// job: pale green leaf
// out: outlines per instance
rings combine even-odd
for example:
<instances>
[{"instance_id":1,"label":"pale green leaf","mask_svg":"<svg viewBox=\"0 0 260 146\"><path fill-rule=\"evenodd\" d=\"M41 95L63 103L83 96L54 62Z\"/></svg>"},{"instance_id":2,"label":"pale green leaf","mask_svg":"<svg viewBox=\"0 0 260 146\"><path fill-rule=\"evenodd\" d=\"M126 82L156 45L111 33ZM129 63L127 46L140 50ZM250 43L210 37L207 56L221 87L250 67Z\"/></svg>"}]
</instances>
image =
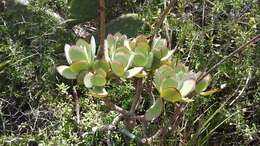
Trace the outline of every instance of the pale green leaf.
<instances>
[{"instance_id":1,"label":"pale green leaf","mask_svg":"<svg viewBox=\"0 0 260 146\"><path fill-rule=\"evenodd\" d=\"M83 71L79 72L79 74L77 76L77 83L81 85L82 84L84 84L84 78L87 73L89 73L89 71Z\"/></svg>"},{"instance_id":2,"label":"pale green leaf","mask_svg":"<svg viewBox=\"0 0 260 146\"><path fill-rule=\"evenodd\" d=\"M67 59L68 57L72 62L84 60L84 61L88 61L87 53L86 48L82 48L75 46L73 46L68 49L68 53L66 53L65 52L66 56L68 54L68 55Z\"/></svg>"},{"instance_id":3,"label":"pale green leaf","mask_svg":"<svg viewBox=\"0 0 260 146\"><path fill-rule=\"evenodd\" d=\"M180 92L183 97L187 96L188 94L194 90L196 85L196 81L193 79L189 79L184 81L181 89Z\"/></svg>"},{"instance_id":4,"label":"pale green leaf","mask_svg":"<svg viewBox=\"0 0 260 146\"><path fill-rule=\"evenodd\" d=\"M179 101L183 98L182 97L180 93L176 88L172 87L173 88L166 88L161 90L160 95L164 100L174 103L174 102Z\"/></svg>"},{"instance_id":5,"label":"pale green leaf","mask_svg":"<svg viewBox=\"0 0 260 146\"><path fill-rule=\"evenodd\" d=\"M164 78L159 86L160 86L160 91L162 91L162 89L170 88L175 87L173 88L177 88L178 84L178 83L175 79L171 78Z\"/></svg>"},{"instance_id":6,"label":"pale green leaf","mask_svg":"<svg viewBox=\"0 0 260 146\"><path fill-rule=\"evenodd\" d=\"M84 84L87 88L91 88L93 85L91 80L93 75L93 73L89 72L90 73L86 73L84 77Z\"/></svg>"},{"instance_id":7,"label":"pale green leaf","mask_svg":"<svg viewBox=\"0 0 260 146\"><path fill-rule=\"evenodd\" d=\"M176 50L171 50L169 51L168 51L167 55L161 58L161 61L165 61L169 59L175 51Z\"/></svg>"},{"instance_id":8,"label":"pale green leaf","mask_svg":"<svg viewBox=\"0 0 260 146\"><path fill-rule=\"evenodd\" d=\"M104 89L106 88L100 87L94 87L91 91L91 95L95 97L102 98L106 97L108 94L106 90Z\"/></svg>"},{"instance_id":9,"label":"pale green leaf","mask_svg":"<svg viewBox=\"0 0 260 146\"><path fill-rule=\"evenodd\" d=\"M135 53L133 64L135 66L140 67L144 67L146 64L148 59L146 58L149 57L144 55L144 54L139 53Z\"/></svg>"},{"instance_id":10,"label":"pale green leaf","mask_svg":"<svg viewBox=\"0 0 260 146\"><path fill-rule=\"evenodd\" d=\"M64 50L66 58L68 63L71 64L72 62L71 58L70 60L69 49L72 47L70 45L66 44L65 45Z\"/></svg>"},{"instance_id":11,"label":"pale green leaf","mask_svg":"<svg viewBox=\"0 0 260 146\"><path fill-rule=\"evenodd\" d=\"M125 77L127 78L131 78L135 76L140 73L143 69L143 67L135 67L131 69L126 71L125 73Z\"/></svg>"},{"instance_id":12,"label":"pale green leaf","mask_svg":"<svg viewBox=\"0 0 260 146\"><path fill-rule=\"evenodd\" d=\"M92 35L91 38L91 46L92 52L92 56L95 56L96 52L96 44L95 39Z\"/></svg>"},{"instance_id":13,"label":"pale green leaf","mask_svg":"<svg viewBox=\"0 0 260 146\"><path fill-rule=\"evenodd\" d=\"M116 61L112 61L111 66L112 72L116 75L120 77L123 77L124 75L124 67L120 62Z\"/></svg>"},{"instance_id":14,"label":"pale green leaf","mask_svg":"<svg viewBox=\"0 0 260 146\"><path fill-rule=\"evenodd\" d=\"M150 52L148 56L147 62L145 66L145 68L151 69L149 68L151 68L153 64L153 60L154 56L152 52Z\"/></svg>"},{"instance_id":15,"label":"pale green leaf","mask_svg":"<svg viewBox=\"0 0 260 146\"><path fill-rule=\"evenodd\" d=\"M101 74L94 74L91 78L91 82L93 85L94 86L105 86L106 82L106 80L105 76L104 76Z\"/></svg>"},{"instance_id":16,"label":"pale green leaf","mask_svg":"<svg viewBox=\"0 0 260 146\"><path fill-rule=\"evenodd\" d=\"M147 121L152 121L160 116L163 110L163 102L161 98L158 98L153 104L146 112L144 116Z\"/></svg>"},{"instance_id":17,"label":"pale green leaf","mask_svg":"<svg viewBox=\"0 0 260 146\"><path fill-rule=\"evenodd\" d=\"M87 61L75 61L77 62L73 62L70 66L70 67L72 71L78 73L83 70L87 70L90 66Z\"/></svg>"},{"instance_id":18,"label":"pale green leaf","mask_svg":"<svg viewBox=\"0 0 260 146\"><path fill-rule=\"evenodd\" d=\"M59 66L58 65L57 70L61 76L62 75L64 78L69 79L76 79L77 75L77 73L73 72L69 66L61 65L63 66Z\"/></svg>"},{"instance_id":19,"label":"pale green leaf","mask_svg":"<svg viewBox=\"0 0 260 146\"><path fill-rule=\"evenodd\" d=\"M199 83L196 84L196 90L195 88L196 93L200 93L204 91L205 91L209 84L211 79L211 77L212 76L208 75L206 77L202 79Z\"/></svg>"}]
</instances>

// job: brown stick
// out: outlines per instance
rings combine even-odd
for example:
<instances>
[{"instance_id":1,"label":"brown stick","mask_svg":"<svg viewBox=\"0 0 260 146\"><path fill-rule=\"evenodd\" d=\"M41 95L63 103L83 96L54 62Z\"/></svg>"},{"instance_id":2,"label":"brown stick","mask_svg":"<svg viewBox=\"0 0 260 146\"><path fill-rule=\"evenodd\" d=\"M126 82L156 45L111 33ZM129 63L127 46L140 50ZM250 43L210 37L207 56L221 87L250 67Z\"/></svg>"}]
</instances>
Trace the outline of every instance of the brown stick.
<instances>
[{"instance_id":1,"label":"brown stick","mask_svg":"<svg viewBox=\"0 0 260 146\"><path fill-rule=\"evenodd\" d=\"M136 93L134 99L133 99L130 111L130 114L133 114L137 108L139 104L142 90L142 80L143 79L139 78L137 80L136 78L136 83L135 88L136 92L135 90Z\"/></svg>"},{"instance_id":2,"label":"brown stick","mask_svg":"<svg viewBox=\"0 0 260 146\"><path fill-rule=\"evenodd\" d=\"M80 124L80 103L79 98L77 93L76 88L77 87L73 86L73 96L75 101L75 105L76 119L77 124Z\"/></svg>"},{"instance_id":3,"label":"brown stick","mask_svg":"<svg viewBox=\"0 0 260 146\"><path fill-rule=\"evenodd\" d=\"M104 48L105 32L105 0L99 0L99 15L100 15L99 19L100 25L99 23L100 27L99 34L100 47L97 55L97 59L102 59L104 55Z\"/></svg>"},{"instance_id":4,"label":"brown stick","mask_svg":"<svg viewBox=\"0 0 260 146\"><path fill-rule=\"evenodd\" d=\"M112 110L123 115L124 116L128 116L129 114L127 111L120 107L116 105L109 99L108 98L107 96L106 98L103 99L105 100L103 100L110 110Z\"/></svg>"},{"instance_id":5,"label":"brown stick","mask_svg":"<svg viewBox=\"0 0 260 146\"><path fill-rule=\"evenodd\" d=\"M81 136L80 120L80 100L77 93L76 86L73 86L72 89L72 94L75 101L75 110L76 116L77 130L79 136Z\"/></svg>"},{"instance_id":6,"label":"brown stick","mask_svg":"<svg viewBox=\"0 0 260 146\"><path fill-rule=\"evenodd\" d=\"M157 20L155 24L153 35L151 38L152 38L158 33L159 29L163 23L163 22L165 19L165 18L172 8L174 6L175 0L171 0L169 4L164 10L163 12Z\"/></svg>"}]
</instances>

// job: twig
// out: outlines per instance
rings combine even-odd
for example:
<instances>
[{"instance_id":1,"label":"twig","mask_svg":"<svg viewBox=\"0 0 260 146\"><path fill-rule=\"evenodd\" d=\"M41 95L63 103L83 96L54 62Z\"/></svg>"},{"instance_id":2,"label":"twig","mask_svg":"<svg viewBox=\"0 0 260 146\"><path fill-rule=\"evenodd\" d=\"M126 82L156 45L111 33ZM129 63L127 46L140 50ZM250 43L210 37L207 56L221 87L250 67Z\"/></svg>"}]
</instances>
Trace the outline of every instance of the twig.
<instances>
[{"instance_id":1,"label":"twig","mask_svg":"<svg viewBox=\"0 0 260 146\"><path fill-rule=\"evenodd\" d=\"M240 97L241 97L245 90L247 88L252 76L252 70L250 70L248 74L248 76L246 80L245 84L243 88L239 93L237 97L232 101L231 102L229 105L230 106Z\"/></svg>"},{"instance_id":2,"label":"twig","mask_svg":"<svg viewBox=\"0 0 260 146\"><path fill-rule=\"evenodd\" d=\"M260 39L260 34L257 35L249 41L235 50L227 56L226 56L216 64L207 71L205 72L207 73L200 75L202 76L198 78L197 83L203 79L205 77L212 71L224 62L229 58L233 56L235 54L239 52L244 50L247 46L253 43L255 43L259 41Z\"/></svg>"},{"instance_id":3,"label":"twig","mask_svg":"<svg viewBox=\"0 0 260 146\"><path fill-rule=\"evenodd\" d=\"M117 105L116 105L108 98L106 98L103 100L106 105L109 109L118 113L121 114L121 118L127 118L129 120L137 120L141 122L147 122L144 117L144 115L135 115L131 114L127 111Z\"/></svg>"},{"instance_id":4,"label":"twig","mask_svg":"<svg viewBox=\"0 0 260 146\"><path fill-rule=\"evenodd\" d=\"M105 32L105 0L99 0L99 12L100 18L99 16L100 26L99 34L100 42L100 47L97 55L97 59L99 59L103 58L104 54L104 48Z\"/></svg>"},{"instance_id":5,"label":"twig","mask_svg":"<svg viewBox=\"0 0 260 146\"><path fill-rule=\"evenodd\" d=\"M124 116L128 116L129 114L127 111L120 107L114 104L111 100L106 97L105 99L104 97L104 101L103 99L104 103L108 106L108 109L109 107L111 111L112 110L123 115Z\"/></svg>"},{"instance_id":6,"label":"twig","mask_svg":"<svg viewBox=\"0 0 260 146\"><path fill-rule=\"evenodd\" d=\"M75 106L76 120L77 125L78 135L81 136L82 134L81 135L80 120L80 100L77 93L76 86L73 86L72 89L72 94L75 101Z\"/></svg>"},{"instance_id":7,"label":"twig","mask_svg":"<svg viewBox=\"0 0 260 146\"><path fill-rule=\"evenodd\" d=\"M98 131L111 131L116 129L117 124L121 121L122 117L122 115L120 115L114 118L112 123L110 124L100 126L96 127L94 127L92 128L92 132L91 133L93 134L97 132Z\"/></svg>"},{"instance_id":8,"label":"twig","mask_svg":"<svg viewBox=\"0 0 260 146\"><path fill-rule=\"evenodd\" d=\"M75 102L75 107L76 117L76 121L79 126L80 122L80 103L76 88L76 86L73 86L72 91L73 89L73 95Z\"/></svg>"},{"instance_id":9,"label":"twig","mask_svg":"<svg viewBox=\"0 0 260 146\"><path fill-rule=\"evenodd\" d=\"M164 26L167 41L167 46L171 51L172 47L171 45L172 39L172 31L169 27L169 24L167 18L165 18L165 28ZM167 0L164 0L164 8L168 7L167 6Z\"/></svg>"},{"instance_id":10,"label":"twig","mask_svg":"<svg viewBox=\"0 0 260 146\"><path fill-rule=\"evenodd\" d=\"M164 10L163 12L157 20L155 24L154 30L153 34L151 38L152 38L158 33L159 29L163 23L163 22L165 19L165 18L172 8L174 6L175 0L171 0L169 4Z\"/></svg>"},{"instance_id":11,"label":"twig","mask_svg":"<svg viewBox=\"0 0 260 146\"><path fill-rule=\"evenodd\" d=\"M140 102L139 102L141 97L142 87L142 78L138 78L137 80L136 78L136 82L135 89L136 90L135 93L136 93L134 98L133 99L130 111L129 113L132 114L134 113L138 106Z\"/></svg>"}]
</instances>

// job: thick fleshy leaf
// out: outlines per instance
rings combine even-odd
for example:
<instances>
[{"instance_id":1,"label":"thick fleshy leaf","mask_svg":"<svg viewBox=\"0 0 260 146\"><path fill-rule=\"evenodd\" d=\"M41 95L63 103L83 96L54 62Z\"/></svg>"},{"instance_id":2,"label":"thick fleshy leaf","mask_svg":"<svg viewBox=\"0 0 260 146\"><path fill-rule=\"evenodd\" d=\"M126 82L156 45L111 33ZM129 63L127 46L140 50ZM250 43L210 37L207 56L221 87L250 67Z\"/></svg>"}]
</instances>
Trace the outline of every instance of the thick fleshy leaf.
<instances>
[{"instance_id":1,"label":"thick fleshy leaf","mask_svg":"<svg viewBox=\"0 0 260 146\"><path fill-rule=\"evenodd\" d=\"M68 57L71 61L72 62L79 61L83 60L86 61L88 60L86 48L82 48L75 46L73 46L68 49L68 53L64 53L69 56L66 56L67 59Z\"/></svg>"},{"instance_id":2,"label":"thick fleshy leaf","mask_svg":"<svg viewBox=\"0 0 260 146\"><path fill-rule=\"evenodd\" d=\"M146 42L138 42L136 45L135 50L133 50L137 53L146 54L144 55L148 54L148 53L150 49L150 47L148 43Z\"/></svg>"},{"instance_id":3,"label":"thick fleshy leaf","mask_svg":"<svg viewBox=\"0 0 260 146\"><path fill-rule=\"evenodd\" d=\"M69 54L69 49L72 47L70 45L66 44L65 45L64 50L66 58L68 63L71 64L72 63L72 59L71 61Z\"/></svg>"},{"instance_id":4,"label":"thick fleshy leaf","mask_svg":"<svg viewBox=\"0 0 260 146\"><path fill-rule=\"evenodd\" d=\"M100 74L94 74L91 79L91 83L95 86L105 86L106 82L106 80L105 76L103 76Z\"/></svg>"},{"instance_id":5,"label":"thick fleshy leaf","mask_svg":"<svg viewBox=\"0 0 260 146\"><path fill-rule=\"evenodd\" d=\"M160 96L165 100L173 103L177 101L179 101L183 98L182 97L180 93L176 88L172 87L173 88L168 88L162 89L161 93L160 91Z\"/></svg>"},{"instance_id":6,"label":"thick fleshy leaf","mask_svg":"<svg viewBox=\"0 0 260 146\"><path fill-rule=\"evenodd\" d=\"M182 102L187 102L187 103L195 101L192 99L187 98L183 98L179 101Z\"/></svg>"},{"instance_id":7,"label":"thick fleshy leaf","mask_svg":"<svg viewBox=\"0 0 260 146\"><path fill-rule=\"evenodd\" d=\"M114 37L110 34L109 33L105 41L107 42L107 46L110 50L111 49L115 47L115 41Z\"/></svg>"},{"instance_id":8,"label":"thick fleshy leaf","mask_svg":"<svg viewBox=\"0 0 260 146\"><path fill-rule=\"evenodd\" d=\"M145 68L150 69L152 67L153 61L154 56L152 52L150 52L148 56L147 63L145 66Z\"/></svg>"},{"instance_id":9,"label":"thick fleshy leaf","mask_svg":"<svg viewBox=\"0 0 260 146\"><path fill-rule=\"evenodd\" d=\"M161 75L167 78L168 77L173 77L174 75L174 70L172 69L173 68L168 65L164 65L162 66L158 69Z\"/></svg>"},{"instance_id":10,"label":"thick fleshy leaf","mask_svg":"<svg viewBox=\"0 0 260 146\"><path fill-rule=\"evenodd\" d=\"M95 68L95 73L98 74L103 75L101 76L106 77L107 75L107 73L105 72L106 71L101 68L97 68L96 70Z\"/></svg>"},{"instance_id":11,"label":"thick fleshy leaf","mask_svg":"<svg viewBox=\"0 0 260 146\"><path fill-rule=\"evenodd\" d=\"M196 81L193 79L189 79L184 81L181 89L180 92L183 97L187 96L188 94L194 90L196 85Z\"/></svg>"},{"instance_id":12,"label":"thick fleshy leaf","mask_svg":"<svg viewBox=\"0 0 260 146\"><path fill-rule=\"evenodd\" d=\"M83 71L79 72L79 74L77 76L77 83L81 85L82 84L84 84L84 78L87 73L89 73L89 71Z\"/></svg>"},{"instance_id":13,"label":"thick fleshy leaf","mask_svg":"<svg viewBox=\"0 0 260 146\"><path fill-rule=\"evenodd\" d=\"M77 75L77 73L73 72L69 66L61 65L63 66L59 66L58 65L57 70L61 76L62 75L64 78L69 79L76 79Z\"/></svg>"},{"instance_id":14,"label":"thick fleshy leaf","mask_svg":"<svg viewBox=\"0 0 260 146\"><path fill-rule=\"evenodd\" d=\"M156 48L158 49L153 49L152 52L153 52L155 57L159 59L160 59L165 56L166 56L168 52L168 48Z\"/></svg>"},{"instance_id":15,"label":"thick fleshy leaf","mask_svg":"<svg viewBox=\"0 0 260 146\"><path fill-rule=\"evenodd\" d=\"M200 95L204 96L208 96L213 94L217 92L220 92L222 90L217 88L216 89L212 89L204 92L201 92Z\"/></svg>"},{"instance_id":16,"label":"thick fleshy leaf","mask_svg":"<svg viewBox=\"0 0 260 146\"><path fill-rule=\"evenodd\" d=\"M127 66L128 62L129 55L123 52L119 52L117 53L116 53L113 59L113 61L117 61L120 62L125 68Z\"/></svg>"},{"instance_id":17,"label":"thick fleshy leaf","mask_svg":"<svg viewBox=\"0 0 260 146\"><path fill-rule=\"evenodd\" d=\"M160 116L163 110L163 102L161 98L158 98L153 104L146 112L144 116L147 121L152 121Z\"/></svg>"},{"instance_id":18,"label":"thick fleshy leaf","mask_svg":"<svg viewBox=\"0 0 260 146\"><path fill-rule=\"evenodd\" d=\"M175 79L171 78L167 78L163 79L163 81L161 83L159 92L160 91L162 91L162 89L170 88L175 87L173 88L177 88L178 84L178 83Z\"/></svg>"},{"instance_id":19,"label":"thick fleshy leaf","mask_svg":"<svg viewBox=\"0 0 260 146\"><path fill-rule=\"evenodd\" d=\"M182 63L178 63L175 67L174 65L174 69L176 73L181 72L179 71L184 72L188 72L188 67L187 67L183 64Z\"/></svg>"},{"instance_id":20,"label":"thick fleshy leaf","mask_svg":"<svg viewBox=\"0 0 260 146\"><path fill-rule=\"evenodd\" d=\"M86 73L84 77L84 84L87 88L91 88L93 85L91 79L92 81L93 73L89 72L90 73Z\"/></svg>"},{"instance_id":21,"label":"thick fleshy leaf","mask_svg":"<svg viewBox=\"0 0 260 146\"><path fill-rule=\"evenodd\" d=\"M168 51L167 55L162 58L161 57L161 61L165 61L169 59L171 57L175 50L172 50Z\"/></svg>"},{"instance_id":22,"label":"thick fleshy leaf","mask_svg":"<svg viewBox=\"0 0 260 146\"><path fill-rule=\"evenodd\" d=\"M109 72L110 68L109 63L104 60L96 60L94 64L94 68L96 69L101 68L106 72Z\"/></svg>"},{"instance_id":23,"label":"thick fleshy leaf","mask_svg":"<svg viewBox=\"0 0 260 146\"><path fill-rule=\"evenodd\" d=\"M124 67L121 63L117 61L113 61L111 64L111 68L113 73L118 76L121 77L125 76L124 75Z\"/></svg>"},{"instance_id":24,"label":"thick fleshy leaf","mask_svg":"<svg viewBox=\"0 0 260 146\"><path fill-rule=\"evenodd\" d=\"M148 59L146 58L148 57L140 53L136 53L134 57L133 65L139 67L144 67L146 64Z\"/></svg>"},{"instance_id":25,"label":"thick fleshy leaf","mask_svg":"<svg viewBox=\"0 0 260 146\"><path fill-rule=\"evenodd\" d=\"M135 77L140 78L142 78L148 75L147 74L144 70L142 71L136 75L135 76Z\"/></svg>"},{"instance_id":26,"label":"thick fleshy leaf","mask_svg":"<svg viewBox=\"0 0 260 146\"><path fill-rule=\"evenodd\" d=\"M126 71L125 73L125 77L127 78L131 78L135 76L140 73L143 69L143 67L135 67L131 69Z\"/></svg>"},{"instance_id":27,"label":"thick fleshy leaf","mask_svg":"<svg viewBox=\"0 0 260 146\"><path fill-rule=\"evenodd\" d=\"M148 42L148 41L145 35L138 35L136 38L136 42Z\"/></svg>"},{"instance_id":28,"label":"thick fleshy leaf","mask_svg":"<svg viewBox=\"0 0 260 146\"><path fill-rule=\"evenodd\" d=\"M212 76L208 75L206 77L202 79L199 83L196 84L196 90L195 88L196 93L200 93L204 91L205 91L209 84L211 79L211 77Z\"/></svg>"},{"instance_id":29,"label":"thick fleshy leaf","mask_svg":"<svg viewBox=\"0 0 260 146\"><path fill-rule=\"evenodd\" d=\"M155 70L157 71L155 72L153 82L154 80L154 85L159 92L160 90L161 82L163 81L164 77L160 74L159 70Z\"/></svg>"},{"instance_id":30,"label":"thick fleshy leaf","mask_svg":"<svg viewBox=\"0 0 260 146\"><path fill-rule=\"evenodd\" d=\"M157 38L155 39L154 40L152 46L152 52L153 52L155 57L159 59L160 59L165 56L167 55L168 51L167 44L165 39Z\"/></svg>"},{"instance_id":31,"label":"thick fleshy leaf","mask_svg":"<svg viewBox=\"0 0 260 146\"><path fill-rule=\"evenodd\" d=\"M70 67L72 71L78 73L83 70L87 70L90 66L87 61L75 61L77 62L73 62L70 66Z\"/></svg>"},{"instance_id":32,"label":"thick fleshy leaf","mask_svg":"<svg viewBox=\"0 0 260 146\"><path fill-rule=\"evenodd\" d=\"M124 67L124 71L128 70L128 69L133 63L134 58L134 54L131 54L128 60L128 62L125 68Z\"/></svg>"},{"instance_id":33,"label":"thick fleshy leaf","mask_svg":"<svg viewBox=\"0 0 260 146\"><path fill-rule=\"evenodd\" d=\"M108 40L105 40L104 45L104 55L105 61L110 62L111 62L110 53L108 46Z\"/></svg>"},{"instance_id":34,"label":"thick fleshy leaf","mask_svg":"<svg viewBox=\"0 0 260 146\"><path fill-rule=\"evenodd\" d=\"M155 38L153 41L152 46L153 50L155 48L166 47L167 45L167 43L165 39L161 39L159 36L159 38Z\"/></svg>"},{"instance_id":35,"label":"thick fleshy leaf","mask_svg":"<svg viewBox=\"0 0 260 146\"><path fill-rule=\"evenodd\" d=\"M76 42L76 46L80 48L86 52L86 55L89 63L92 63L94 59L95 54L94 56L92 51L93 50L91 45L92 45L94 44L89 45L91 44L88 44L85 40L81 39L80 39ZM90 40L92 41L94 40ZM94 42L90 42L92 43ZM96 46L92 46L94 47Z\"/></svg>"},{"instance_id":36,"label":"thick fleshy leaf","mask_svg":"<svg viewBox=\"0 0 260 146\"><path fill-rule=\"evenodd\" d=\"M106 97L108 94L104 87L94 87L91 91L91 95L96 97L101 98Z\"/></svg>"},{"instance_id":37,"label":"thick fleshy leaf","mask_svg":"<svg viewBox=\"0 0 260 146\"><path fill-rule=\"evenodd\" d=\"M96 44L95 39L92 35L91 38L91 46L92 52L92 56L95 56L96 52Z\"/></svg>"},{"instance_id":38,"label":"thick fleshy leaf","mask_svg":"<svg viewBox=\"0 0 260 146\"><path fill-rule=\"evenodd\" d=\"M82 39L78 39L76 43L76 47L77 46L81 48L88 48L89 44L84 40Z\"/></svg>"},{"instance_id":39,"label":"thick fleshy leaf","mask_svg":"<svg viewBox=\"0 0 260 146\"><path fill-rule=\"evenodd\" d=\"M177 74L176 72L176 80L178 81L178 85L177 89L180 90L182 88L185 77L185 73L181 71L180 70Z\"/></svg>"},{"instance_id":40,"label":"thick fleshy leaf","mask_svg":"<svg viewBox=\"0 0 260 146\"><path fill-rule=\"evenodd\" d=\"M115 51L115 53L123 52L124 53L129 54L130 50L126 47L122 47L124 46L117 48Z\"/></svg>"}]
</instances>

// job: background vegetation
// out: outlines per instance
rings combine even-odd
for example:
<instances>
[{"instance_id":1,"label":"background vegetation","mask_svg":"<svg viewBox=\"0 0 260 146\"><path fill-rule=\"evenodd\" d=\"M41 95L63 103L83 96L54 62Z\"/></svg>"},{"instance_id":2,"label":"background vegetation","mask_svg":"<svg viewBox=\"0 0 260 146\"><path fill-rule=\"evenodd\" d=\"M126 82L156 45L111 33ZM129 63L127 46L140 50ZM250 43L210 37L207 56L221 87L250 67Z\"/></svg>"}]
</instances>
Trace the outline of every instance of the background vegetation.
<instances>
[{"instance_id":1,"label":"background vegetation","mask_svg":"<svg viewBox=\"0 0 260 146\"><path fill-rule=\"evenodd\" d=\"M81 106L81 125L76 124L74 101L72 94L73 82L69 82L61 78L56 72L55 67L65 61L63 51L64 43L73 43L80 37L87 39L92 35L97 35L97 17L80 17L80 21L69 21L75 19L71 9L71 1L61 0L48 0L30 1L25 5L5 0L0 2L0 138L0 145L24 145L28 143L35 143L47 145L65 145L74 144L91 145L95 144L100 145L104 144L102 132L94 136L88 133L92 127L101 125L105 123L109 123L116 114L107 110L101 101L88 95L85 88L78 86ZM260 145L260 72L259 65L260 45L256 43L237 54L224 63L212 72L213 80L210 87L216 93L206 96L197 96L195 101L187 105L183 117L178 121L176 129L167 136L166 143L173 145ZM178 0L159 33L164 37L170 36L172 38L171 47L176 49L175 58L180 60L194 70L201 70L211 67L224 57L259 33L260 17L259 1L253 0L206 0L202 1L190 0ZM111 0L107 6L107 22L127 13L136 13L138 21L145 22L145 26L136 26L128 34L133 37L137 34L144 33L148 35L155 21L165 7L163 0L123 0L119 1ZM131 83L111 83L109 89L109 94L125 108L129 108L129 104L134 89ZM113 139L114 145L121 145L124 141L118 132L114 134ZM118 31L127 33L126 27ZM83 135L79 136L78 132L79 126ZM129 23L128 19L121 24ZM109 30L110 33L118 30ZM158 140L153 143L158 145ZM149 107L143 105L145 109Z\"/></svg>"}]
</instances>

